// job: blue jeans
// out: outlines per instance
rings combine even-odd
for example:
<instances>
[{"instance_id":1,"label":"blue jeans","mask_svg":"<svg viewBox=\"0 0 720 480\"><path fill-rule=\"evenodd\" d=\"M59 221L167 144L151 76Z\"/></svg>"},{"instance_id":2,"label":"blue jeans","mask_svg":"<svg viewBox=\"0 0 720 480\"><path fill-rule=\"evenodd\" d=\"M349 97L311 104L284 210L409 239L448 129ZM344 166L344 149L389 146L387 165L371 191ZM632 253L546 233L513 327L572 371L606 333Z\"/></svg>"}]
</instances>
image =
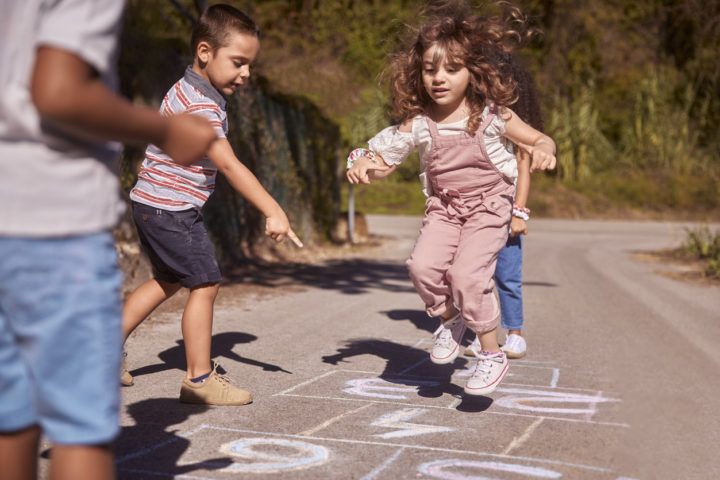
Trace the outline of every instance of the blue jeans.
<instances>
[{"instance_id":1,"label":"blue jeans","mask_svg":"<svg viewBox=\"0 0 720 480\"><path fill-rule=\"evenodd\" d=\"M507 243L500 252L497 261L495 276L495 280L498 291L501 309L502 327L508 330L521 330L523 326L522 278L522 235L514 237L508 237Z\"/></svg>"},{"instance_id":2,"label":"blue jeans","mask_svg":"<svg viewBox=\"0 0 720 480\"><path fill-rule=\"evenodd\" d=\"M122 350L120 285L121 281L112 234L106 233L56 238L30 238L0 237L0 432L13 432L38 424L45 435L54 443L73 445L103 444L112 440L119 430L119 406L120 398L118 377Z\"/></svg>"}]
</instances>

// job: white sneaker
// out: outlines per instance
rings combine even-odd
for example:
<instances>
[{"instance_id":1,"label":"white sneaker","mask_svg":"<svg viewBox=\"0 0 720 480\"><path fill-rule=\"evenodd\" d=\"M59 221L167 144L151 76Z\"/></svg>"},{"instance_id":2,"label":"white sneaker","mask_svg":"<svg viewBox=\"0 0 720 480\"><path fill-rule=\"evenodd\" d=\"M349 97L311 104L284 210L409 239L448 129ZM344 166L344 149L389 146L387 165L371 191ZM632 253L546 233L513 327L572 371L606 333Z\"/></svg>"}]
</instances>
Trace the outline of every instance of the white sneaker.
<instances>
[{"instance_id":1,"label":"white sneaker","mask_svg":"<svg viewBox=\"0 0 720 480\"><path fill-rule=\"evenodd\" d=\"M524 357L526 353L527 347L526 341L522 336L515 334L511 334L507 336L505 344L500 348L504 351L508 358L515 359Z\"/></svg>"},{"instance_id":2,"label":"white sneaker","mask_svg":"<svg viewBox=\"0 0 720 480\"><path fill-rule=\"evenodd\" d=\"M446 364L454 362L459 353L461 341L466 328L459 312L456 316L444 322L441 321L441 324L434 334L435 341L431 353L431 361L436 364Z\"/></svg>"},{"instance_id":3,"label":"white sneaker","mask_svg":"<svg viewBox=\"0 0 720 480\"><path fill-rule=\"evenodd\" d=\"M473 371L464 388L465 393L469 395L485 395L493 392L501 382L508 371L509 363L504 352L487 352L483 351L478 354L478 361Z\"/></svg>"},{"instance_id":4,"label":"white sneaker","mask_svg":"<svg viewBox=\"0 0 720 480\"><path fill-rule=\"evenodd\" d=\"M463 355L471 357L476 357L478 352L482 350L480 342L477 336L476 336L472 343L468 346L466 348Z\"/></svg>"}]
</instances>

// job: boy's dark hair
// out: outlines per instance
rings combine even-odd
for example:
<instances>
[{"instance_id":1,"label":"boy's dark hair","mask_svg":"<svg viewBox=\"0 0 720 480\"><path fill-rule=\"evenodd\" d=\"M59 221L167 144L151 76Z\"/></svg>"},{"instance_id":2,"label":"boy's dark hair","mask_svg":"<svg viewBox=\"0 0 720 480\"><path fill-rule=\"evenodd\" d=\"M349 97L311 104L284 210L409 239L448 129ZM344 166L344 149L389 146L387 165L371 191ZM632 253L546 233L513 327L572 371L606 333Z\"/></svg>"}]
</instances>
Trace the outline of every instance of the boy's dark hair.
<instances>
[{"instance_id":1,"label":"boy's dark hair","mask_svg":"<svg viewBox=\"0 0 720 480\"><path fill-rule=\"evenodd\" d=\"M258 26L250 17L240 10L232 6L223 4L218 4L209 7L203 12L193 29L191 37L191 49L193 55L195 55L199 43L204 41L208 43L211 47L214 50L227 45L228 35L231 33L244 33L260 37L260 31Z\"/></svg>"}]
</instances>

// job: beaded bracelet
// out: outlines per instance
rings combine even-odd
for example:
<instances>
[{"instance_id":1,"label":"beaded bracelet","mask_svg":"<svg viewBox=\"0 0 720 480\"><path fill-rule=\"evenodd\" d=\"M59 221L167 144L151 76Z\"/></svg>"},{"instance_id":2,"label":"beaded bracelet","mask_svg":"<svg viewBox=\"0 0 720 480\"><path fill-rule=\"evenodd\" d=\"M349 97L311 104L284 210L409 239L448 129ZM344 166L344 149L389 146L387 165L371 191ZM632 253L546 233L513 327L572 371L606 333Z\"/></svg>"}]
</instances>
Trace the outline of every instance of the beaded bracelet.
<instances>
[{"instance_id":1,"label":"beaded bracelet","mask_svg":"<svg viewBox=\"0 0 720 480\"><path fill-rule=\"evenodd\" d=\"M355 161L362 157L367 157L372 162L376 163L376 158L374 152L366 149L358 148L353 150L350 154L347 159L347 169L351 168Z\"/></svg>"},{"instance_id":2,"label":"beaded bracelet","mask_svg":"<svg viewBox=\"0 0 720 480\"><path fill-rule=\"evenodd\" d=\"M522 207L516 203L513 203L513 207L512 214L514 216L522 219L525 221L529 221L530 217L529 215L530 213L530 209L526 207Z\"/></svg>"}]
</instances>

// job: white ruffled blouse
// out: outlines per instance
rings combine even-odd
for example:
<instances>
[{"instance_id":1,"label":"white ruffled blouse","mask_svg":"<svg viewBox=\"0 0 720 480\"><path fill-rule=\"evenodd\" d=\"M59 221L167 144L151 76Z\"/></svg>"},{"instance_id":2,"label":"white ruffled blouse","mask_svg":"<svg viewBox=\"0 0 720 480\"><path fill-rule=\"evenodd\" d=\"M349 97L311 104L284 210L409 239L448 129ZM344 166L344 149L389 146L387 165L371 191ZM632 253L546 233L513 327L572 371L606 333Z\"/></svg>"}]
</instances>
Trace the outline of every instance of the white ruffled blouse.
<instances>
[{"instance_id":1,"label":"white ruffled blouse","mask_svg":"<svg viewBox=\"0 0 720 480\"><path fill-rule=\"evenodd\" d=\"M421 173L420 178L426 195L431 195L425 173L426 158L431 149L432 139L426 118L420 115L413 118L411 132L400 132L397 125L388 127L381 131L368 141L369 149L381 155L387 165L398 165L406 159L413 149L417 148L419 152ZM494 118L485 131L484 138L487 152L490 159L499 171L514 183L517 178L517 161L510 141L506 142L502 136L505 132L505 123L499 113ZM451 123L437 123L438 133L442 135L453 135L464 132L467 125L468 117L460 121ZM485 107L482 114L483 119L489 114L489 108Z\"/></svg>"}]
</instances>

